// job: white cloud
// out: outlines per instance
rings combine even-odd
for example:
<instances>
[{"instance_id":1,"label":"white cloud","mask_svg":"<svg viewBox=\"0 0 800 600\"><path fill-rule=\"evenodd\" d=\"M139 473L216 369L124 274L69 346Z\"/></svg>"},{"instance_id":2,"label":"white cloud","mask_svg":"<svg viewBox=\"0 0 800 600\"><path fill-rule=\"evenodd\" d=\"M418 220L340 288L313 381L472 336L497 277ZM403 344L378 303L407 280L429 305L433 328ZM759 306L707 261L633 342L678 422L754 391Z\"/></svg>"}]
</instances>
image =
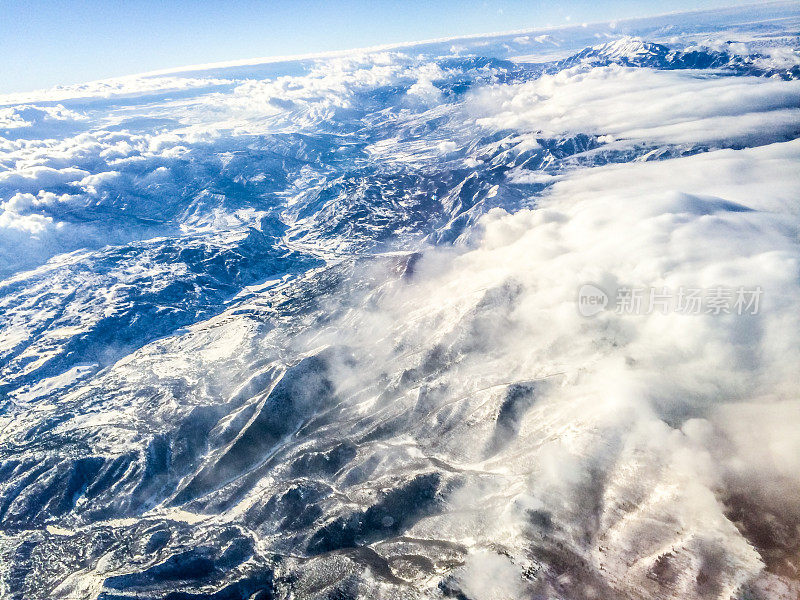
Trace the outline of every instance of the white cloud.
<instances>
[{"instance_id":1,"label":"white cloud","mask_svg":"<svg viewBox=\"0 0 800 600\"><path fill-rule=\"evenodd\" d=\"M442 96L441 90L434 85L433 81L443 78L444 74L440 68L434 64L424 65L424 66L418 70L418 80L409 89L407 93L418 98L424 102L431 104L440 100Z\"/></svg>"},{"instance_id":2,"label":"white cloud","mask_svg":"<svg viewBox=\"0 0 800 600\"><path fill-rule=\"evenodd\" d=\"M773 136L790 135L796 130L800 112L796 99L800 93L800 81L787 82L747 77L712 78L689 71L657 71L649 69L612 66L588 70L576 68L520 84L497 86L477 91L467 104L468 113L481 125L493 129L518 129L552 135L591 133L611 135L618 139L671 143L706 143L748 139L766 134Z\"/></svg>"},{"instance_id":3,"label":"white cloud","mask_svg":"<svg viewBox=\"0 0 800 600\"><path fill-rule=\"evenodd\" d=\"M63 122L88 121L89 119L86 115L67 109L61 105L51 106L17 105L0 109L0 135L5 130L25 128L34 128L41 125Z\"/></svg>"},{"instance_id":4,"label":"white cloud","mask_svg":"<svg viewBox=\"0 0 800 600\"><path fill-rule=\"evenodd\" d=\"M469 555L465 565L460 573L460 578L464 591L468 598L475 600L509 600L521 597L522 589L520 582L521 574L519 570L507 557L488 551L478 551Z\"/></svg>"},{"instance_id":5,"label":"white cloud","mask_svg":"<svg viewBox=\"0 0 800 600\"><path fill-rule=\"evenodd\" d=\"M6 106L40 102L63 102L67 100L84 99L105 99L136 96L146 94L170 92L189 89L213 87L232 84L233 80L210 78L165 77L137 75L94 81L81 84L58 86L48 89L29 92L23 92L0 95L0 106Z\"/></svg>"},{"instance_id":6,"label":"white cloud","mask_svg":"<svg viewBox=\"0 0 800 600\"><path fill-rule=\"evenodd\" d=\"M781 514L788 528L799 516L800 442L794 433L800 426L795 365L800 364L800 284L797 278L800 250L795 227L800 184L796 171L800 141L738 151L724 150L670 161L610 166L578 171L553 185L535 210L507 214L497 209L485 217L472 249L457 256L433 250L416 266L412 281L383 290L373 310L350 316L330 337L353 348L366 370L344 377L369 388L368 382L407 371L432 352L454 356L424 386L445 391L442 408L429 407L429 419L445 419L444 432L431 443L427 421L420 421L417 443L461 469L477 469L483 483L462 488L453 499L452 513L416 528L415 535L470 536L475 544L498 543L512 556L524 554L531 506L551 517L564 543L621 594L649 588L657 559L678 547L662 561L687 576L666 598L700 598L695 579L709 577L725 597L762 572L763 562L750 541L727 516L732 496L749 497L754 522ZM586 280L603 285L681 286L760 285L764 290L764 305L757 316L656 314L624 317L607 311L591 320L578 315L575 291ZM507 385L551 376L552 385L541 391L500 454L484 457L492 435L492 412ZM500 575L504 586L520 585L519 571L507 558L482 552L469 561L461 580L468 596L479 598L518 592L482 585ZM447 419L453 413L469 415L453 422ZM412 355L397 353L397 349L413 349Z\"/></svg>"},{"instance_id":7,"label":"white cloud","mask_svg":"<svg viewBox=\"0 0 800 600\"><path fill-rule=\"evenodd\" d=\"M0 172L0 186L14 189L19 191L30 190L37 192L45 187L54 186L60 184L73 182L89 175L87 171L70 167L61 169L44 166L35 166L12 171Z\"/></svg>"}]
</instances>

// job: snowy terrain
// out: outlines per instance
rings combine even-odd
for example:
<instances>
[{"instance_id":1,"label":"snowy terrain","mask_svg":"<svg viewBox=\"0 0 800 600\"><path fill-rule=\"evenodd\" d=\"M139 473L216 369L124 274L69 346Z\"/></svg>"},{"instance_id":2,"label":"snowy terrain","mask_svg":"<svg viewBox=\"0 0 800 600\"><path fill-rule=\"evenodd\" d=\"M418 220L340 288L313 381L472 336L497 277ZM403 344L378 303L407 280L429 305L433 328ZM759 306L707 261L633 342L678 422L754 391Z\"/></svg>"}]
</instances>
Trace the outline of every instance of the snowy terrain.
<instances>
[{"instance_id":1,"label":"snowy terrain","mask_svg":"<svg viewBox=\"0 0 800 600\"><path fill-rule=\"evenodd\" d=\"M318 56L207 65L0 97L0 597L16 600L438 598L677 599L796 600L800 590L800 10L793 2L536 31L438 41ZM694 315L675 309L615 311L615 289L759 290L760 305L746 312L708 303ZM581 315L579 290L587 284L609 292L611 305L589 317Z\"/></svg>"}]
</instances>

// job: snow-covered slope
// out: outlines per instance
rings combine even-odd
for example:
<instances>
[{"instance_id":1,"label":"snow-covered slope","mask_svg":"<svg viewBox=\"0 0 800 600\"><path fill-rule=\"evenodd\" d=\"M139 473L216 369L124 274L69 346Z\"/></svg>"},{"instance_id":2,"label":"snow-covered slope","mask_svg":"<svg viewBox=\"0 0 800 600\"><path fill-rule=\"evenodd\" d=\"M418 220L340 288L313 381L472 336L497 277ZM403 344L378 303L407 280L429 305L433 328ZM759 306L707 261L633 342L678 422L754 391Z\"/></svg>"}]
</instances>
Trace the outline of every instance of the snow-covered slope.
<instances>
[{"instance_id":1,"label":"snow-covered slope","mask_svg":"<svg viewBox=\"0 0 800 600\"><path fill-rule=\"evenodd\" d=\"M800 593L800 457L798 217L800 147L799 12L791 2L710 12L426 43L328 56L195 67L0 97L0 596L15 599L514 598L795 599ZM607 307L588 315L580 301L585 289L606 293ZM759 305L736 305L739 294L756 290Z\"/></svg>"},{"instance_id":2,"label":"snow-covered slope","mask_svg":"<svg viewBox=\"0 0 800 600\"><path fill-rule=\"evenodd\" d=\"M693 47L684 51L672 49L665 45L647 42L639 38L625 37L585 49L549 68L549 72L557 72L564 69L580 65L589 67L606 66L613 64L636 67L648 67L658 69L722 69L741 75L774 77L786 80L800 79L800 64L795 60L770 60L758 54L739 55L728 51Z\"/></svg>"}]
</instances>

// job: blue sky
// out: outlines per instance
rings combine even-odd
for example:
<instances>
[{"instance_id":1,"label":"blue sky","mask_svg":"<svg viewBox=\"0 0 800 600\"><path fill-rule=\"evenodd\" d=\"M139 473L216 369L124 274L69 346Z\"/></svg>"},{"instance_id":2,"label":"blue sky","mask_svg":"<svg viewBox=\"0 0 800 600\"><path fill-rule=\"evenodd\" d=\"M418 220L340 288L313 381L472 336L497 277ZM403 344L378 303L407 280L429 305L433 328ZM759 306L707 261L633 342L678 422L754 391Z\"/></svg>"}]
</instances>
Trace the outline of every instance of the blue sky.
<instances>
[{"instance_id":1,"label":"blue sky","mask_svg":"<svg viewBox=\"0 0 800 600\"><path fill-rule=\"evenodd\" d=\"M283 1L97 0L0 0L0 92L20 91L185 65L266 56L310 53L440 37L604 20L748 3L734 0L621 0L599 1L481 0L477 2L418 0L395 1L375 0Z\"/></svg>"}]
</instances>

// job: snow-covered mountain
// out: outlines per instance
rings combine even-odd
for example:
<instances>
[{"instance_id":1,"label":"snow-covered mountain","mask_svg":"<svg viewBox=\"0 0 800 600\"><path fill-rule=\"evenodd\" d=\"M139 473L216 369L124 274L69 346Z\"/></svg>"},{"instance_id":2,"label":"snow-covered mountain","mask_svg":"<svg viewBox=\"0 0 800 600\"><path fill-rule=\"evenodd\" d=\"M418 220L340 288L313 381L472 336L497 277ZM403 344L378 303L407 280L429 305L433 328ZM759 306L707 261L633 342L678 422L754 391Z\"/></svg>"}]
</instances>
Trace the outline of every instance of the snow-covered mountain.
<instances>
[{"instance_id":1,"label":"snow-covered mountain","mask_svg":"<svg viewBox=\"0 0 800 600\"><path fill-rule=\"evenodd\" d=\"M795 61L770 61L765 57L758 54L739 55L734 53L706 48L691 48L684 51L672 49L665 45L647 42L639 38L625 37L585 49L566 59L559 61L547 70L554 73L578 65L592 68L600 66L619 65L635 67L646 67L658 69L722 69L741 75L776 77L787 80L800 79L800 65Z\"/></svg>"},{"instance_id":2,"label":"snow-covered mountain","mask_svg":"<svg viewBox=\"0 0 800 600\"><path fill-rule=\"evenodd\" d=\"M315 57L201 66L0 97L0 597L12 599L519 598L795 599L800 593L800 400L796 374L800 359L800 244L797 236L800 190L800 12L792 2L426 43ZM586 288L609 304L589 314L581 303Z\"/></svg>"}]
</instances>

